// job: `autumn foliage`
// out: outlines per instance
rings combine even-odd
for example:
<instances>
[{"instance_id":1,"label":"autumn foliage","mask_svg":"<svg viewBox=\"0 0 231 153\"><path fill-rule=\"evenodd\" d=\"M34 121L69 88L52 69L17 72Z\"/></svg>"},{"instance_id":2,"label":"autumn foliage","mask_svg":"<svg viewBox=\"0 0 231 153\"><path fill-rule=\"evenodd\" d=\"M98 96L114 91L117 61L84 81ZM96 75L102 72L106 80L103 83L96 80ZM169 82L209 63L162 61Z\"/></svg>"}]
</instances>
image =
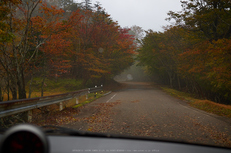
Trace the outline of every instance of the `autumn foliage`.
<instances>
[{"instance_id":1,"label":"autumn foliage","mask_svg":"<svg viewBox=\"0 0 231 153\"><path fill-rule=\"evenodd\" d=\"M168 20L175 19L175 25L173 26L166 27L164 32L159 32L147 31L145 37L142 42L142 46L139 51L139 57L141 64L145 65L150 73L158 78L162 83L167 84L174 88L190 92L202 98L208 98L220 103L231 104L231 34L231 2L227 0L222 1L212 0L209 1L205 0L200 1L194 0L187 1L182 1L182 12L174 12L170 11Z\"/></svg>"},{"instance_id":2,"label":"autumn foliage","mask_svg":"<svg viewBox=\"0 0 231 153\"><path fill-rule=\"evenodd\" d=\"M69 77L73 78L77 80L82 80L83 86L101 84L110 79L115 75L119 73L132 64L133 60L132 56L136 47L133 42L134 38L128 34L129 29L124 29L119 26L117 22L114 22L101 6L98 3L94 8L80 4L74 3L66 5L57 2L53 4L41 1L22 1L12 0L10 1L1 1L0 42L1 43L0 50L0 71L1 82L0 93L6 92L13 95L13 99L22 98L26 98L26 93L25 86L28 81L31 86L34 77L41 77L43 81L41 85L42 92L46 78Z\"/></svg>"}]
</instances>

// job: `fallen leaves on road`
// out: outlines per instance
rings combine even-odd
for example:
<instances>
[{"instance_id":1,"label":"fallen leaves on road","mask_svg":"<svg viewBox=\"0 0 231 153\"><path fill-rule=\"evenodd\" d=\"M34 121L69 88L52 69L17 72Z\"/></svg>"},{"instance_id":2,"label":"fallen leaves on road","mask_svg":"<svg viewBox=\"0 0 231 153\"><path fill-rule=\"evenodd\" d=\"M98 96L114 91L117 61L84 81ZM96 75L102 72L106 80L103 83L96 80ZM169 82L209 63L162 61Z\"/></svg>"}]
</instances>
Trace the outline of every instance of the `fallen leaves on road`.
<instances>
[{"instance_id":1,"label":"fallen leaves on road","mask_svg":"<svg viewBox=\"0 0 231 153\"><path fill-rule=\"evenodd\" d=\"M59 125L71 123L77 121L77 118L73 117L73 116L78 114L79 112L79 110L77 109L71 108L67 108L61 111L56 112L52 112L49 114L45 115L44 119L36 119L36 117L33 121L33 124L40 126L49 125L54 125L59 126Z\"/></svg>"},{"instance_id":2,"label":"fallen leaves on road","mask_svg":"<svg viewBox=\"0 0 231 153\"><path fill-rule=\"evenodd\" d=\"M193 118L187 115L183 116L178 116L174 111L170 112L152 112L158 114L161 118L158 119L158 122L154 120L150 117L148 113L139 114L139 112L133 111L135 116L133 120L124 115L123 119L114 108L120 104L121 104L120 100L115 102L94 104L93 106L84 106L78 109L68 108L62 111L55 114L51 114L38 124L41 125L45 125L49 124L54 125L62 125L66 124L73 125L73 127L77 125L84 125L84 127L80 130L101 133L110 133L126 135L135 136L142 136L155 138L170 139L180 141L185 141L193 143L216 144L219 146L231 147L231 139L229 135L225 132L221 132L213 126L202 123L199 118ZM82 117L78 115L81 109L84 111L87 107L93 110L92 114L87 117ZM173 114L178 120L166 120ZM139 102L135 101L131 103L129 102L132 105L138 105L133 103ZM115 118L119 116L121 118L118 120ZM130 117L133 115L131 113Z\"/></svg>"},{"instance_id":3,"label":"fallen leaves on road","mask_svg":"<svg viewBox=\"0 0 231 153\"><path fill-rule=\"evenodd\" d=\"M101 103L96 105L95 108L97 111L97 113L93 114L91 117L85 118L81 121L88 123L88 131L95 132L105 133L108 129L110 129L113 123L113 120L109 117L114 113L111 110L113 107L121 103L119 102L112 102L108 103Z\"/></svg>"}]
</instances>

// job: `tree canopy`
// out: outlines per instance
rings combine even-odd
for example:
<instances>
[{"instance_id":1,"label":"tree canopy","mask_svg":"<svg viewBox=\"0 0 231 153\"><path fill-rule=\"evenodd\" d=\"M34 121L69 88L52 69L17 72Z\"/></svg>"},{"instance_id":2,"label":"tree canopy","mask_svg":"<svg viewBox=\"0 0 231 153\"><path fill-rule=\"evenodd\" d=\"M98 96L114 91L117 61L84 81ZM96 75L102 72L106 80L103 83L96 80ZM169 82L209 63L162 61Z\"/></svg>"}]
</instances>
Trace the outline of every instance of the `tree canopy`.
<instances>
[{"instance_id":1,"label":"tree canopy","mask_svg":"<svg viewBox=\"0 0 231 153\"><path fill-rule=\"evenodd\" d=\"M43 89L45 79L48 77L54 78L61 77L70 77L79 80L83 80L83 87L88 85L91 81L94 85L103 83L122 71L133 63L133 55L135 50L134 37L128 33L130 29L124 29L119 26L117 22L114 22L101 6L98 2L93 8L89 0L86 0L86 4L76 3L71 0L45 1L35 1L31 0L23 1L15 0L5 1L1 1L0 15L0 66L1 88L0 92L12 93L13 99L22 98L26 98L26 83L33 81L34 76L39 76L43 79L41 87Z\"/></svg>"},{"instance_id":2,"label":"tree canopy","mask_svg":"<svg viewBox=\"0 0 231 153\"><path fill-rule=\"evenodd\" d=\"M175 25L166 27L164 32L155 32L151 30L146 31L146 35L142 41L142 45L139 51L139 59L141 64L145 65L150 73L158 77L161 82L169 85L175 88L193 93L204 98L208 98L221 103L231 104L231 62L230 42L231 30L231 2L228 0L190 0L186 1L181 1L182 7L182 12L174 12L170 11L168 20L175 19Z\"/></svg>"}]
</instances>

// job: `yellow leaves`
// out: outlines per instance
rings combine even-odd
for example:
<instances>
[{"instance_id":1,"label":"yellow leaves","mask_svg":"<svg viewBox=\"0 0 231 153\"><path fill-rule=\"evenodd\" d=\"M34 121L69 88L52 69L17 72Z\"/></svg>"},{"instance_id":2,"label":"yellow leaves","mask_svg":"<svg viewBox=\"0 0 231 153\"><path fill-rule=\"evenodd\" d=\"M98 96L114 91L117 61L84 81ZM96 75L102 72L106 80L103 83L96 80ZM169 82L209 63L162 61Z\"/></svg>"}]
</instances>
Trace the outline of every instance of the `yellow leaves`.
<instances>
[{"instance_id":1,"label":"yellow leaves","mask_svg":"<svg viewBox=\"0 0 231 153\"><path fill-rule=\"evenodd\" d=\"M0 35L1 35L6 32L4 32L4 31L0 29Z\"/></svg>"},{"instance_id":2,"label":"yellow leaves","mask_svg":"<svg viewBox=\"0 0 231 153\"><path fill-rule=\"evenodd\" d=\"M34 30L39 31L37 32L42 32L44 30L46 22L42 17L38 16L34 17L30 20L32 21Z\"/></svg>"},{"instance_id":3,"label":"yellow leaves","mask_svg":"<svg viewBox=\"0 0 231 153\"><path fill-rule=\"evenodd\" d=\"M102 69L96 68L88 68L89 71L93 71L94 72L103 74L104 73L108 73L108 71Z\"/></svg>"},{"instance_id":4,"label":"yellow leaves","mask_svg":"<svg viewBox=\"0 0 231 153\"><path fill-rule=\"evenodd\" d=\"M49 18L53 16L53 17L58 15L59 17L61 15L62 16L64 12L64 10L62 9L60 9L55 6L48 7L46 3L43 3L43 4L39 9L43 15Z\"/></svg>"}]
</instances>

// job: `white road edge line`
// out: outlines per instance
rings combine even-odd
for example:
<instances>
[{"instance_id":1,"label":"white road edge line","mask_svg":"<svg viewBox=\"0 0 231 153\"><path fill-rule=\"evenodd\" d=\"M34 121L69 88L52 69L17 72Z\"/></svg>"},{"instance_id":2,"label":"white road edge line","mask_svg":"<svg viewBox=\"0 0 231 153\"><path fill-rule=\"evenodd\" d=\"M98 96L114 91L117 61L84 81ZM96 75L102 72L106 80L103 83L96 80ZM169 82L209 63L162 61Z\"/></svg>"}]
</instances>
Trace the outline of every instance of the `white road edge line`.
<instances>
[{"instance_id":1,"label":"white road edge line","mask_svg":"<svg viewBox=\"0 0 231 153\"><path fill-rule=\"evenodd\" d=\"M202 112L192 109L193 107L192 108L185 106L181 104L180 103L179 101L178 104L179 104L185 108L189 109L197 113L202 113ZM208 117L212 117L210 116L207 114L206 115L207 112L204 111L203 114Z\"/></svg>"},{"instance_id":2,"label":"white road edge line","mask_svg":"<svg viewBox=\"0 0 231 153\"><path fill-rule=\"evenodd\" d=\"M114 98L117 94L118 93L114 94L109 100L107 100L106 104L107 103Z\"/></svg>"}]
</instances>

